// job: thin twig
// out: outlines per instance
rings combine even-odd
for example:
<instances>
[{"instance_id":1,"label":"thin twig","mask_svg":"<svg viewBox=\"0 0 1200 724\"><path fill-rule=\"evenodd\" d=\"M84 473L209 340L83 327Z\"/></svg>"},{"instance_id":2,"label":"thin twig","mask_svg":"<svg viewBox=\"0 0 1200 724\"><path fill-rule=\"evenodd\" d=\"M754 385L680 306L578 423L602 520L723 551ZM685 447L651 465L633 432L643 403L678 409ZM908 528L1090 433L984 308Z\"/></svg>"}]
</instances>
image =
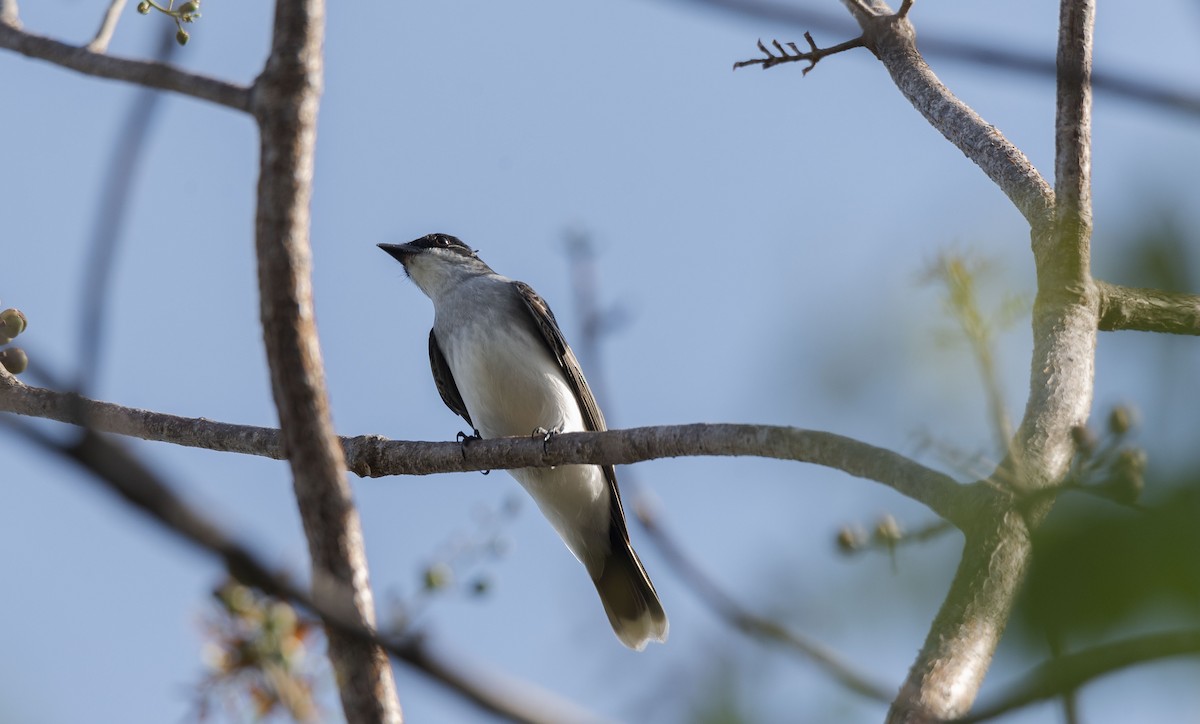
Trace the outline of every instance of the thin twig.
<instances>
[{"instance_id":1,"label":"thin twig","mask_svg":"<svg viewBox=\"0 0 1200 724\"><path fill-rule=\"evenodd\" d=\"M732 68L736 69L753 65L760 65L764 70L784 63L804 61L810 63L802 70L802 75L807 75L822 58L855 48L864 47L864 40L861 36L828 48L819 48L815 43L810 33L806 31L803 35L811 50L805 52L800 51L795 43L787 43L787 50L782 46L778 40L773 40L772 44L776 51L775 55L759 40L756 47L765 54L765 58L735 62Z\"/></svg>"},{"instance_id":2,"label":"thin twig","mask_svg":"<svg viewBox=\"0 0 1200 724\"><path fill-rule=\"evenodd\" d=\"M94 38L86 47L89 51L96 53L105 53L110 43L116 27L126 4L126 0L112 0L105 14ZM176 42L171 38L172 43Z\"/></svg>"},{"instance_id":3,"label":"thin twig","mask_svg":"<svg viewBox=\"0 0 1200 724\"><path fill-rule=\"evenodd\" d=\"M876 536L866 537L865 532L857 532L862 528L852 527L848 528L857 539L856 545L842 549L843 554L852 555L864 553L870 551L886 550L893 553L898 547L919 543L923 543L940 537L949 532L956 530L955 526L946 520L937 520L925 524L918 528L911 530L902 530L899 538L892 540L882 540Z\"/></svg>"},{"instance_id":4,"label":"thin twig","mask_svg":"<svg viewBox=\"0 0 1200 724\"><path fill-rule=\"evenodd\" d=\"M165 64L114 57L104 53L97 53L82 47L69 45L53 39L23 31L8 23L0 23L0 48L13 50L28 57L39 59L92 76L125 81L163 90L175 92L241 111L249 111L252 93L250 88L184 71Z\"/></svg>"},{"instance_id":5,"label":"thin twig","mask_svg":"<svg viewBox=\"0 0 1200 724\"><path fill-rule=\"evenodd\" d=\"M738 424L693 424L559 434L544 442L525 437L482 439L467 443L390 441L376 434L341 438L348 469L361 476L409 475L578 464L626 464L667 457L704 456L756 456L810 463L838 469L854 476L879 482L930 507L935 513L963 527L976 512L970 494L953 479L894 452L832 433L779 426ZM0 368L0 410L79 425L85 420L99 431L214 450L280 458L282 453L277 429L229 424L136 409L79 398L75 395L26 385Z\"/></svg>"},{"instance_id":6,"label":"thin twig","mask_svg":"<svg viewBox=\"0 0 1200 724\"><path fill-rule=\"evenodd\" d=\"M1105 331L1131 330L1186 335L1200 335L1200 295L1129 287L1096 280L1100 296L1099 330Z\"/></svg>"},{"instance_id":7,"label":"thin twig","mask_svg":"<svg viewBox=\"0 0 1200 724\"><path fill-rule=\"evenodd\" d=\"M776 621L750 612L723 590L692 561L666 532L649 505L636 504L634 513L679 578L715 613L736 629L767 642L780 645L812 662L846 688L872 700L888 703L894 695L893 688L876 683L854 669L830 649L796 632Z\"/></svg>"}]
</instances>

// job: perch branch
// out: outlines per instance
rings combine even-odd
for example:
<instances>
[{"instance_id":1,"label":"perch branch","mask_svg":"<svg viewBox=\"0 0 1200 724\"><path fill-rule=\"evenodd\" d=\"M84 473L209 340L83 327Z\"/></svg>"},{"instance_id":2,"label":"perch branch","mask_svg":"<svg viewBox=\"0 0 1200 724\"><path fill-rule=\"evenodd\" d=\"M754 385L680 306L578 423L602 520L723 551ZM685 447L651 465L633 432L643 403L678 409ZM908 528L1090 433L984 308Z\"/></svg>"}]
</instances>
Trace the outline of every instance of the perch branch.
<instances>
[{"instance_id":1,"label":"perch branch","mask_svg":"<svg viewBox=\"0 0 1200 724\"><path fill-rule=\"evenodd\" d=\"M968 493L953 479L896 453L832 433L766 425L694 424L613 430L601 433L562 433L545 442L520 437L473 440L468 443L391 441L374 435L341 438L348 469L361 476L411 475L584 463L626 464L667 457L700 456L757 456L817 464L881 483L932 508L936 513L962 527L975 512ZM85 421L98 431L219 451L282 458L278 430L163 414L80 398L75 395L26 385L0 369L0 410L78 425Z\"/></svg>"}]
</instances>

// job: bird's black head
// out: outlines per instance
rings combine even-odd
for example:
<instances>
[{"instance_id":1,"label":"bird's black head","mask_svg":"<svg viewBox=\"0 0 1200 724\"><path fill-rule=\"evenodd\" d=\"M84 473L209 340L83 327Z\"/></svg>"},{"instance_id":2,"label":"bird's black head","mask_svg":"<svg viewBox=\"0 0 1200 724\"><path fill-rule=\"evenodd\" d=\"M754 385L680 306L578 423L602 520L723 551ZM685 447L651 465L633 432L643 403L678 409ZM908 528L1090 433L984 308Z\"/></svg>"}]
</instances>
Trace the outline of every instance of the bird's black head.
<instances>
[{"instance_id":1,"label":"bird's black head","mask_svg":"<svg viewBox=\"0 0 1200 724\"><path fill-rule=\"evenodd\" d=\"M448 234L440 233L432 233L411 242L408 245L415 249L444 249L465 256L476 257L476 252L456 237Z\"/></svg>"}]
</instances>

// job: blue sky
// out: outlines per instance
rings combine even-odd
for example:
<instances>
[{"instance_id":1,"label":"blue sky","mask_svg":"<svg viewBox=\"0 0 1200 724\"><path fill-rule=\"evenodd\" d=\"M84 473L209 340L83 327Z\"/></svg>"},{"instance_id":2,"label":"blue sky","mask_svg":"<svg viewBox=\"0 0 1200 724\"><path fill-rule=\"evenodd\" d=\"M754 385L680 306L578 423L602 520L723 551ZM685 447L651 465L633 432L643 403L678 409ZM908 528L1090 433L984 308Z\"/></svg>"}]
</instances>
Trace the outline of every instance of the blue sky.
<instances>
[{"instance_id":1,"label":"blue sky","mask_svg":"<svg viewBox=\"0 0 1200 724\"><path fill-rule=\"evenodd\" d=\"M963 451L985 450L991 439L979 379L964 348L935 343L948 321L920 274L941 251L959 249L996 262L989 298L1033 292L1027 228L1003 195L905 102L866 50L830 58L804 78L797 67L731 72L732 62L754 56L757 38L800 39L802 31L681 1L331 4L313 205L315 303L338 431L427 441L451 439L462 425L440 402L427 370L430 304L375 245L444 230L467 240L496 271L531 283L554 307L569 340L579 335L563 238L581 229L594 241L604 303L621 307L626 321L601 348L610 426L696 422L762 422L830 430L913 455L923 434ZM0 573L9 581L0 611L0 718L15 721L179 721L201 672L199 619L220 569L81 480L74 471L5 435L5 503L0 509ZM148 144L115 274L97 397L131 406L256 425L276 424L258 326L252 229L258 143L249 117L169 95ZM890 512L912 527L929 519L923 509L876 485L823 469L759 460L693 459L649 462L623 474L653 494L676 537L728 589L836 648L880 680L899 682L924 636L957 556L957 538L902 552L895 571L882 555L845 561L832 552L837 527ZM616 643L582 571L528 502L505 532L512 551L488 570L495 585L487 598L439 600L421 620L435 641L529 679L613 718L685 721L724 658L746 671L745 693L759 719L879 720L882 710L837 691L812 667L739 640L692 597L635 527L632 536L672 618L671 643L634 655ZM110 150L135 90L4 53L0 65L4 98L0 304L21 307L31 323L23 342L35 359L64 374L75 371L84 261ZM1198 122L1099 94L1095 104L1096 272L1119 283L1122 246L1148 211L1171 205L1197 229ZM421 568L454 536L473 535L478 512L522 493L505 474L354 480L377 600L413 592ZM283 463L141 442L134 445L195 501L279 565L302 572L307 556ZM1177 0L1154 5L1104 4L1098 14L1096 65L1195 90L1200 12ZM1195 390L1164 397L1147 369L1164 343L1130 332L1101 337L1095 410L1128 400L1140 408L1152 457L1191 440ZM1053 169L1053 82L932 59L943 81L1022 148L1044 175ZM249 83L265 58L270 22L267 4L211 1L177 62L198 72ZM1057 7L1023 0L999 12L977 3L924 1L913 10L919 34L949 34L1052 57ZM1088 722L1124 721L1147 705L1146 686L1168 691L1172 718L1200 717L1194 663L1130 671L1087 690L1082 702ZM26 1L21 9L27 29L82 44L98 24L102 2ZM401 666L396 669L403 706L413 721L477 721L477 712ZM1030 341L1025 319L1000 339L1001 382L1014 415L1024 408ZM168 25L128 8L111 51L143 57ZM992 685L1022 668L1001 655ZM1018 721L1056 721L1056 710L1042 706ZM1198 361L1194 343L1175 345L1190 363ZM845 38L816 32L822 46Z\"/></svg>"}]
</instances>

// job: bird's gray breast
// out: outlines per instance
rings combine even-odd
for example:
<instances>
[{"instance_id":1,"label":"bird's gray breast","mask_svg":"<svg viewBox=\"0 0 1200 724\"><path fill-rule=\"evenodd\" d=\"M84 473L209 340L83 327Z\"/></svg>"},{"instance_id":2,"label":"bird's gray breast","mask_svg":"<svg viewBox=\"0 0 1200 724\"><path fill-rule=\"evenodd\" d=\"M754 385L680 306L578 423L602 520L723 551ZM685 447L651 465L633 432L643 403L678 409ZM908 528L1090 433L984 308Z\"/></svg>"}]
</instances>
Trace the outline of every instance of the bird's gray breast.
<instances>
[{"instance_id":1,"label":"bird's gray breast","mask_svg":"<svg viewBox=\"0 0 1200 724\"><path fill-rule=\"evenodd\" d=\"M472 420L484 437L528 435L538 428L562 431L583 431L582 416L570 385L510 282L479 278L460 286L456 293L443 299L436 312L435 333Z\"/></svg>"}]
</instances>

